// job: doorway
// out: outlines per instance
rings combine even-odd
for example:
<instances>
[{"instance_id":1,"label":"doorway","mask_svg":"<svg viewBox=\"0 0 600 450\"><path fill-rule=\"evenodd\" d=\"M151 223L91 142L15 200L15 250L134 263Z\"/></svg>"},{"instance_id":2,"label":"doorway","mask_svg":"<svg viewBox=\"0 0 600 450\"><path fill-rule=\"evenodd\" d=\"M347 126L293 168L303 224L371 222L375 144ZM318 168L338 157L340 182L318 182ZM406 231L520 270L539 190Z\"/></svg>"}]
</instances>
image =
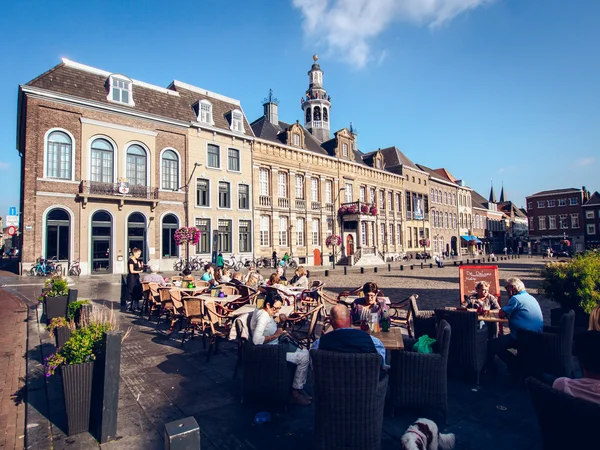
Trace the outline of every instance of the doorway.
<instances>
[{"instance_id":1,"label":"doorway","mask_svg":"<svg viewBox=\"0 0 600 450\"><path fill-rule=\"evenodd\" d=\"M350 256L354 254L354 239L352 235L350 234L348 234L346 240L346 256Z\"/></svg>"},{"instance_id":2,"label":"doorway","mask_svg":"<svg viewBox=\"0 0 600 450\"><path fill-rule=\"evenodd\" d=\"M146 218L140 213L133 213L128 217L127 240L128 255L131 255L134 248L139 248L142 252L142 256L141 258L145 263L148 259L148 255L146 255Z\"/></svg>"},{"instance_id":3,"label":"doorway","mask_svg":"<svg viewBox=\"0 0 600 450\"><path fill-rule=\"evenodd\" d=\"M319 266L322 264L321 253L319 249L314 249L313 253L313 257L314 261L313 264L315 266Z\"/></svg>"},{"instance_id":4,"label":"doorway","mask_svg":"<svg viewBox=\"0 0 600 450\"><path fill-rule=\"evenodd\" d=\"M110 250L112 234L112 218L108 212L104 211L97 211L92 215L91 236L91 262L92 272L97 273L111 273L111 262Z\"/></svg>"},{"instance_id":5,"label":"doorway","mask_svg":"<svg viewBox=\"0 0 600 450\"><path fill-rule=\"evenodd\" d=\"M58 208L52 210L47 214L46 227L46 252L45 256L46 260L56 257L59 261L69 261L70 249L70 217L66 210Z\"/></svg>"}]
</instances>

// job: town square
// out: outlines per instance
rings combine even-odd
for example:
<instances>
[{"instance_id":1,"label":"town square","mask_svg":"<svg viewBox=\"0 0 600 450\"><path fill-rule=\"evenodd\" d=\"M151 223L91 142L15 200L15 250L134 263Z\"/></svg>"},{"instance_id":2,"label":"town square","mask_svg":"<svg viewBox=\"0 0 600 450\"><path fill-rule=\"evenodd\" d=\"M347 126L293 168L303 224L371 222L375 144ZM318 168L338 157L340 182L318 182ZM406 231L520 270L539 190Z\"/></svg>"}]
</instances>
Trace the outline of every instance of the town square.
<instances>
[{"instance_id":1,"label":"town square","mask_svg":"<svg viewBox=\"0 0 600 450\"><path fill-rule=\"evenodd\" d=\"M576 5L506 0L443 0L422 3L410 0L310 0L189 4L176 0L173 4L43 5L33 1L8 6L0 24L17 39L2 44L12 69L3 74L0 172L4 181L0 221L0 324L5 351L1 359L0 447L24 449L304 449L536 449L597 448L593 426L600 418L600 196L597 180L598 109L590 106L600 66L588 59L600 36L594 21L600 10L592 1ZM40 29L60 19L65 31Z\"/></svg>"}]
</instances>

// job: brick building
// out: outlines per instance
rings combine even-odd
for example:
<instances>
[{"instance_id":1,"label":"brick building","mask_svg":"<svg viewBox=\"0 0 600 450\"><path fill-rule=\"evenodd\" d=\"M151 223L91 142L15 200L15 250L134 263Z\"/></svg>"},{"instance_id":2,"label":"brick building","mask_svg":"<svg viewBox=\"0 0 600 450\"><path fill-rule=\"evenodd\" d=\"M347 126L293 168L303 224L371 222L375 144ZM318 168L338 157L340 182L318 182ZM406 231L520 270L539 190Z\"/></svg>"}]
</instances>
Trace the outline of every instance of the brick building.
<instances>
[{"instance_id":1,"label":"brick building","mask_svg":"<svg viewBox=\"0 0 600 450\"><path fill-rule=\"evenodd\" d=\"M600 249L600 194L596 191L583 205L583 212L582 214L584 222L585 240L585 249Z\"/></svg>"},{"instance_id":2,"label":"brick building","mask_svg":"<svg viewBox=\"0 0 600 450\"><path fill-rule=\"evenodd\" d=\"M544 253L548 247L558 250L565 247L560 241L565 240L570 240L572 251L583 251L585 247L584 238L584 228L582 224L583 211L582 206L589 198L589 192L584 187L580 189L570 188L542 191L526 197L529 234L533 253Z\"/></svg>"},{"instance_id":3,"label":"brick building","mask_svg":"<svg viewBox=\"0 0 600 450\"><path fill-rule=\"evenodd\" d=\"M215 204L221 187L216 188L217 179L230 184L229 196L234 197L235 185L251 178L249 159L252 132L236 100L176 82L165 88L134 80L122 74L108 72L67 60L19 88L17 147L22 160L21 217L23 270L27 270L39 256L68 262L80 258L82 273L104 272L123 273L127 271L126 262L133 247L142 249L144 260L158 260L162 270L171 268L181 249L175 245L174 231L191 220L186 214L186 183L196 162L201 162L210 186L207 194ZM221 228L220 219L229 221L228 238L231 242L238 226L237 217L240 213L252 220L247 210L239 212L230 199L230 207L209 216L213 229ZM238 170L227 171L209 164L210 157L224 158L230 148L238 150Z\"/></svg>"}]
</instances>

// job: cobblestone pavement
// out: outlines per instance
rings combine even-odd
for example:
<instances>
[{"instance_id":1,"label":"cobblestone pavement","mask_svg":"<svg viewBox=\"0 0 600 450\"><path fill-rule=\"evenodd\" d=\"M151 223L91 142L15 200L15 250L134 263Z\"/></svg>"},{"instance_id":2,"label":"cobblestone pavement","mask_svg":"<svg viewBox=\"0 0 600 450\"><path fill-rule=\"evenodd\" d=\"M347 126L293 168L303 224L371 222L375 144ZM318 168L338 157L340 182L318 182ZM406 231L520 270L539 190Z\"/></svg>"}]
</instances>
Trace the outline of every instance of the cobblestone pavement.
<instances>
[{"instance_id":1,"label":"cobblestone pavement","mask_svg":"<svg viewBox=\"0 0 600 450\"><path fill-rule=\"evenodd\" d=\"M199 337L180 347L181 335L177 332L168 337L165 324L158 325L136 315L117 313L121 330L132 327L132 334L123 342L119 401L118 440L100 446L104 449L162 449L164 423L187 416L194 416L200 425L203 450L224 449L267 449L282 447L290 450L307 448L312 446L314 407L289 407L287 411L271 411L272 422L263 426L254 425L253 417L259 411L251 405L240 404L242 373L235 381L232 377L238 351L233 343L224 343L219 353L206 362L206 352ZM449 414L444 429L457 435L457 449L498 449L539 450L536 421L524 387L502 372L494 375L483 375L479 386L461 381L449 381ZM369 267L361 275L358 268L337 269L325 277L322 269L312 269L311 278L324 280L327 289L333 292L356 287L367 281L374 281L392 298L403 299L416 292L424 309L454 305L458 302L458 267L400 269L396 268L388 273L387 267L379 267L377 274ZM65 419L60 403L63 394L59 376L45 380L33 362L28 384L44 387L46 398L32 396L32 415L35 425L27 437L36 445L29 448L79 449L98 447L87 433L67 438L62 431ZM79 290L79 298L89 298L98 303L108 303L118 310L120 290L120 276L92 276L73 281ZM500 262L500 279L518 275L524 281L529 291L536 294L538 279L536 271L542 264L541 260L520 259ZM384 422L383 448L398 448L400 437L408 425L418 417L413 411L397 411L394 419L387 413ZM30 339L37 340L37 362L54 348L45 330L30 323ZM31 285L8 287L27 296L37 295L42 285L23 278L22 283ZM551 305L541 298L546 316ZM35 314L30 314L30 322L35 322ZM307 391L313 391L309 380Z\"/></svg>"}]
</instances>

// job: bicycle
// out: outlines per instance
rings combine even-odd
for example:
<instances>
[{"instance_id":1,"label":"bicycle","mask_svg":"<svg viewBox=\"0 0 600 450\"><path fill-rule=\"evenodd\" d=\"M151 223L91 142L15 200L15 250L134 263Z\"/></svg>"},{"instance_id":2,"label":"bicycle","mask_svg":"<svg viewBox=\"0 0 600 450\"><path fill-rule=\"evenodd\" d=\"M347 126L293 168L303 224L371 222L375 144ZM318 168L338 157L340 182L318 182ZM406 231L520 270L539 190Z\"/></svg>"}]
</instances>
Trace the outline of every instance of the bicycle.
<instances>
[{"instance_id":1,"label":"bicycle","mask_svg":"<svg viewBox=\"0 0 600 450\"><path fill-rule=\"evenodd\" d=\"M80 276L81 272L80 263L80 258L77 259L71 263L68 274L70 276Z\"/></svg>"},{"instance_id":2,"label":"bicycle","mask_svg":"<svg viewBox=\"0 0 600 450\"><path fill-rule=\"evenodd\" d=\"M49 260L45 260L42 256L36 260L36 265L30 269L29 274L31 276L52 276L56 274L62 274L62 266L59 262L58 264L56 256Z\"/></svg>"},{"instance_id":3,"label":"bicycle","mask_svg":"<svg viewBox=\"0 0 600 450\"><path fill-rule=\"evenodd\" d=\"M232 254L228 261L225 261L225 267L229 268L235 271L239 271L243 268L243 264L242 262L237 260L235 254Z\"/></svg>"}]
</instances>

